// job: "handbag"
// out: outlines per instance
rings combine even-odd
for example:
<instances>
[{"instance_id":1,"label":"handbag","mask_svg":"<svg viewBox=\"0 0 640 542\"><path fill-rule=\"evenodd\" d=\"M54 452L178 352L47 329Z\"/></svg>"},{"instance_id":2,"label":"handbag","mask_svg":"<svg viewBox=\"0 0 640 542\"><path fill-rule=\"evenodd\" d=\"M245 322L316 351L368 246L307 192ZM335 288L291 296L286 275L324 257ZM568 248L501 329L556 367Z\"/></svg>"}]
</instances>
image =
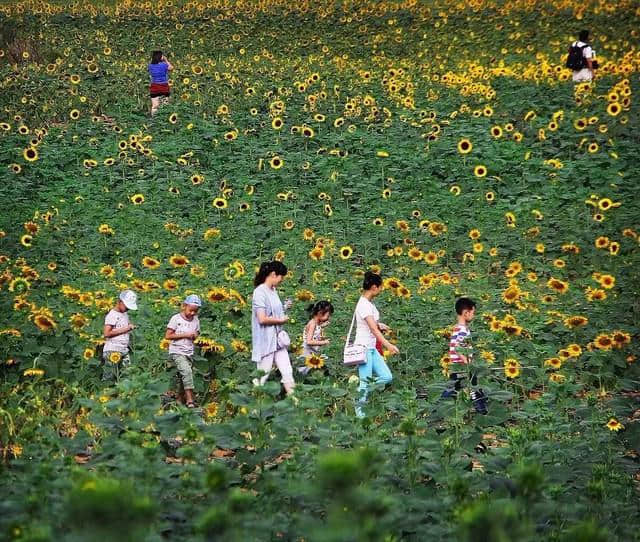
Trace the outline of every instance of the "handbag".
<instances>
[{"instance_id":1,"label":"handbag","mask_svg":"<svg viewBox=\"0 0 640 542\"><path fill-rule=\"evenodd\" d=\"M365 363L366 359L366 347L363 345L350 344L350 339L356 316L355 311L353 317L345 343L343 355L343 366L357 366Z\"/></svg>"},{"instance_id":2,"label":"handbag","mask_svg":"<svg viewBox=\"0 0 640 542\"><path fill-rule=\"evenodd\" d=\"M288 349L291 343L290 337L288 333L283 329L281 327L277 333L277 343L278 349Z\"/></svg>"}]
</instances>

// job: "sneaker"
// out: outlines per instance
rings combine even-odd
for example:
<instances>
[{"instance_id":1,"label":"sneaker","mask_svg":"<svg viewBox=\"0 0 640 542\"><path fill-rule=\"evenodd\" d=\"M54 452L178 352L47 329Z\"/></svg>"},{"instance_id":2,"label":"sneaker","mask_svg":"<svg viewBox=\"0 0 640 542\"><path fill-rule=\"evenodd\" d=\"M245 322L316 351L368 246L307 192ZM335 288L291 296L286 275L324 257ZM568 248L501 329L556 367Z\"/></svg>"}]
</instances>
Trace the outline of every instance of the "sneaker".
<instances>
[{"instance_id":1,"label":"sneaker","mask_svg":"<svg viewBox=\"0 0 640 542\"><path fill-rule=\"evenodd\" d=\"M476 412L480 414L484 415L488 414L487 401L486 397L482 397L474 401L473 402L474 407Z\"/></svg>"}]
</instances>

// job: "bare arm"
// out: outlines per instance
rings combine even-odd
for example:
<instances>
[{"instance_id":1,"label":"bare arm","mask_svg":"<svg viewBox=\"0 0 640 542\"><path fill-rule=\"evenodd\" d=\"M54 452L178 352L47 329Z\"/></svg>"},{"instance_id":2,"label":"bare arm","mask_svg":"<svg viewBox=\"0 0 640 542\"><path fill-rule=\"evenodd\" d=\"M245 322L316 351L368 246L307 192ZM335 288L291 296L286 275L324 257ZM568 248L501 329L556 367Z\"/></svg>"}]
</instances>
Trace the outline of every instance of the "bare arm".
<instances>
[{"instance_id":1,"label":"bare arm","mask_svg":"<svg viewBox=\"0 0 640 542\"><path fill-rule=\"evenodd\" d=\"M104 327L103 334L105 338L110 338L114 337L130 332L135 327L130 323L127 327L119 328L115 329L113 325L105 325Z\"/></svg>"},{"instance_id":2,"label":"bare arm","mask_svg":"<svg viewBox=\"0 0 640 542\"><path fill-rule=\"evenodd\" d=\"M378 341L380 341L385 348L391 352L395 354L399 353L399 349L394 345L387 340L382 334L376 322L372 316L366 316L365 320L371 331L374 335Z\"/></svg>"},{"instance_id":3,"label":"bare arm","mask_svg":"<svg viewBox=\"0 0 640 542\"><path fill-rule=\"evenodd\" d=\"M306 335L307 337L306 344L310 346L323 346L329 344L330 341L327 339L314 340L313 337L316 327L316 321L312 319L306 326Z\"/></svg>"},{"instance_id":4,"label":"bare arm","mask_svg":"<svg viewBox=\"0 0 640 542\"><path fill-rule=\"evenodd\" d=\"M266 315L266 312L262 309L258 309L257 313L257 317L258 321L261 325L281 325L285 323L290 319L287 315L282 318L272 317Z\"/></svg>"},{"instance_id":5,"label":"bare arm","mask_svg":"<svg viewBox=\"0 0 640 542\"><path fill-rule=\"evenodd\" d=\"M190 339L194 339L198 337L198 332L183 333L179 334L175 332L176 331L167 327L165 335L165 338L169 340Z\"/></svg>"},{"instance_id":6,"label":"bare arm","mask_svg":"<svg viewBox=\"0 0 640 542\"><path fill-rule=\"evenodd\" d=\"M173 70L173 66L168 60L166 57L163 57L164 61L167 63L169 72L170 71Z\"/></svg>"}]
</instances>

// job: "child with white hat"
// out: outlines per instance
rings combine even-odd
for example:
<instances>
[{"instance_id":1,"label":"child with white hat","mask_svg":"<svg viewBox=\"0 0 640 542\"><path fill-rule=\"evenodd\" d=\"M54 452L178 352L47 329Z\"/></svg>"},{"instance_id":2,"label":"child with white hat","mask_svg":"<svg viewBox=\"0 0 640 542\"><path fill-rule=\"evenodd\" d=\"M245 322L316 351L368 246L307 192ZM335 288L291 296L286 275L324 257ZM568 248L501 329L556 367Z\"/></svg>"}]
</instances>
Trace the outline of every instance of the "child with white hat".
<instances>
[{"instance_id":1,"label":"child with white hat","mask_svg":"<svg viewBox=\"0 0 640 542\"><path fill-rule=\"evenodd\" d=\"M111 380L118 375L120 366L128 366L130 362L129 350L130 332L136 327L129 322L128 310L137 310L137 294L131 290L124 290L119 294L119 298L114 308L109 311L105 317L104 328L103 334L105 341L103 349L103 374L102 379L106 381Z\"/></svg>"}]
</instances>

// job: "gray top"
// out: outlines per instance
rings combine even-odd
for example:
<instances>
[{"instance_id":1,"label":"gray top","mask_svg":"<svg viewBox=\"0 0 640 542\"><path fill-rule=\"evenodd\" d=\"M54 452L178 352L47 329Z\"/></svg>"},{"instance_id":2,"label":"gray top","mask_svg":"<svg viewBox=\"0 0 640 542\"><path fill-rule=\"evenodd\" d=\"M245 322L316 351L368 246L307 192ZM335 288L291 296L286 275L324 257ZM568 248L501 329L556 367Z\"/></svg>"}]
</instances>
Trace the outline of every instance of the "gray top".
<instances>
[{"instance_id":1,"label":"gray top","mask_svg":"<svg viewBox=\"0 0 640 542\"><path fill-rule=\"evenodd\" d=\"M275 352L277 349L277 333L280 327L276 325L261 325L258 320L256 312L260 309L264 310L266 316L271 317L283 318L285 314L283 305L275 288L269 288L264 283L254 289L252 297L252 361L258 362L265 356Z\"/></svg>"}]
</instances>

